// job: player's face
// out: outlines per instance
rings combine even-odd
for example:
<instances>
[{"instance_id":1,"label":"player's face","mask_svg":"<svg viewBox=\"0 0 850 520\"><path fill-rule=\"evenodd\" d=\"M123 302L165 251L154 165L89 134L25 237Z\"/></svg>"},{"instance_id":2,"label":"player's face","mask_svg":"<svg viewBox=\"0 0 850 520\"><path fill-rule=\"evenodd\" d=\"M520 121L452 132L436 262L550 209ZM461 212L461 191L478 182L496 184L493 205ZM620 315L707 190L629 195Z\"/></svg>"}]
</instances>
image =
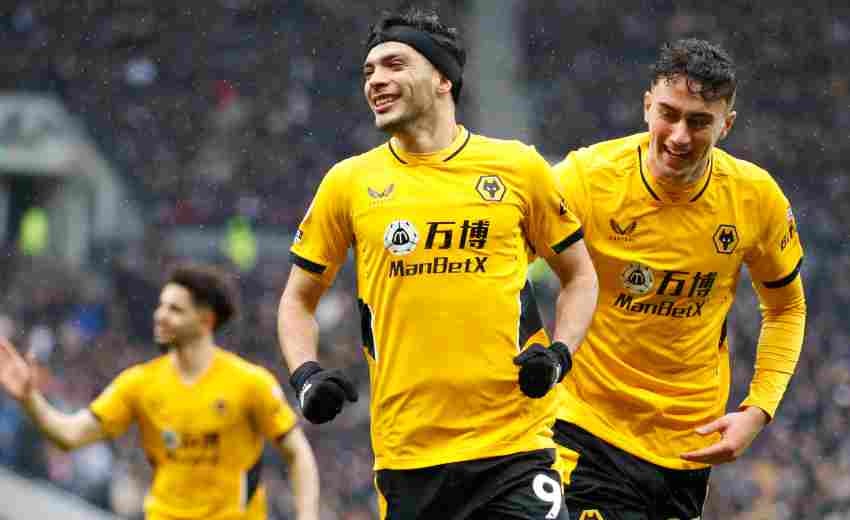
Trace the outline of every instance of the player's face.
<instances>
[{"instance_id":1,"label":"player's face","mask_svg":"<svg viewBox=\"0 0 850 520\"><path fill-rule=\"evenodd\" d=\"M392 133L402 130L408 125L418 120L434 106L440 79L439 73L428 60L412 47L400 42L385 42L372 48L363 64L364 84L364 93L367 101L374 114L376 127L387 132Z\"/></svg>"},{"instance_id":2,"label":"player's face","mask_svg":"<svg viewBox=\"0 0 850 520\"><path fill-rule=\"evenodd\" d=\"M651 137L648 156L649 169L655 176L686 182L698 179L705 171L711 151L718 141L725 137L733 125L736 114L725 99L706 101L696 92L691 92L684 77L676 76L671 80L659 79L644 97L644 116Z\"/></svg>"},{"instance_id":3,"label":"player's face","mask_svg":"<svg viewBox=\"0 0 850 520\"><path fill-rule=\"evenodd\" d=\"M154 337L157 344L178 347L194 340L204 334L204 321L203 310L195 306L190 292L185 288L176 284L170 283L165 286L161 292L159 304L154 313Z\"/></svg>"}]
</instances>

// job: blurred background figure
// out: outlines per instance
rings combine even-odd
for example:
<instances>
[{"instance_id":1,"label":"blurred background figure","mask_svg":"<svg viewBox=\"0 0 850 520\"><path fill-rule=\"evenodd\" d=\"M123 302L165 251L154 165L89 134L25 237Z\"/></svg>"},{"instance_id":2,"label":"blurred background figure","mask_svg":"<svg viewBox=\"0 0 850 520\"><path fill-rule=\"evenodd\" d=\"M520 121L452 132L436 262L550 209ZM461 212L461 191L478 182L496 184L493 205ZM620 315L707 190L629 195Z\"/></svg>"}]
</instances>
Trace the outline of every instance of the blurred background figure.
<instances>
[{"instance_id":1,"label":"blurred background figure","mask_svg":"<svg viewBox=\"0 0 850 520\"><path fill-rule=\"evenodd\" d=\"M98 394L122 367L156 356L149 317L165 272L179 260L190 257L215 263L237 274L244 298L242 318L218 335L221 343L240 346L240 355L280 373L274 312L289 269L286 255L297 224L326 169L341 158L367 150L383 139L373 128L360 90L362 50L369 23L382 7L398 8L417 2L384 0L366 4L339 0L188 0L174 4L141 0L66 2L58 0L9 0L0 7L0 330L22 346L52 344L41 389L55 404L75 409ZM803 356L777 416L741 461L714 470L705 518L847 518L850 512L850 359L850 278L850 204L850 172L846 158L850 149L850 10L822 0L802 4L781 0L762 10L743 0L705 7L701 2L649 1L630 7L588 0L548 2L423 0L467 35L470 52L458 120L475 132L533 142L553 162L579 146L640 130L642 79L660 43L687 36L711 39L729 50L741 70L740 118L722 148L769 169L790 199L807 249L803 264L809 317ZM47 449L14 404L0 397L0 463L40 481L47 479L132 519L150 482L150 469L132 436L78 459ZM328 429L304 425L321 470L323 518L375 518L366 399L362 399ZM354 376L362 397L368 395L351 268L340 275L320 307L322 359ZM730 403L740 402L750 379L759 315L746 273L729 323L734 388ZM290 518L293 512L277 454L268 452L266 468L271 519ZM539 292L555 290L544 266L533 271Z\"/></svg>"}]
</instances>

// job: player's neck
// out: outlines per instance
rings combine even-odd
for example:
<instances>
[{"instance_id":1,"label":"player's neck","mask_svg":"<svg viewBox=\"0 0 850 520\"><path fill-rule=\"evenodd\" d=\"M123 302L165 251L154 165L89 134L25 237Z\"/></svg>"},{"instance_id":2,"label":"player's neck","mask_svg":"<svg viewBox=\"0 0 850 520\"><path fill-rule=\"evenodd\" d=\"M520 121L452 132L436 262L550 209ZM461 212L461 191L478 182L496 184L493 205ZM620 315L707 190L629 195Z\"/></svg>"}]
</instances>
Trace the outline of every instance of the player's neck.
<instances>
[{"instance_id":1,"label":"player's neck","mask_svg":"<svg viewBox=\"0 0 850 520\"><path fill-rule=\"evenodd\" d=\"M172 349L172 357L178 372L181 378L184 382L191 383L197 380L205 372L212 362L215 352L215 347L211 336L203 336L195 340Z\"/></svg>"},{"instance_id":2,"label":"player's neck","mask_svg":"<svg viewBox=\"0 0 850 520\"><path fill-rule=\"evenodd\" d=\"M708 173L709 158L707 156L694 168L690 171L677 175L659 175L655 173L655 169L650 166L650 174L655 182L667 192L687 191L693 187L701 179Z\"/></svg>"},{"instance_id":3,"label":"player's neck","mask_svg":"<svg viewBox=\"0 0 850 520\"><path fill-rule=\"evenodd\" d=\"M440 151L450 146L456 137L459 130L453 111L444 111L435 109L430 117L424 116L412 122L403 129L394 133L393 138L398 146L405 152L413 154L426 154Z\"/></svg>"}]
</instances>

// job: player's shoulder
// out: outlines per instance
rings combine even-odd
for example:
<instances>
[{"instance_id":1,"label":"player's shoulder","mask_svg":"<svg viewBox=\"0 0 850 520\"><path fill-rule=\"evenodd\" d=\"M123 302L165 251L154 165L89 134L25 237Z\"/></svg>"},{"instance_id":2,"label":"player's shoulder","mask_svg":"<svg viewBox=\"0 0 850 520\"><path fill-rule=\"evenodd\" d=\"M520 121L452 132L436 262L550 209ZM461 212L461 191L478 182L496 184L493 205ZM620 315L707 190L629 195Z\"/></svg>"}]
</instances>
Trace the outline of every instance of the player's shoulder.
<instances>
[{"instance_id":1,"label":"player's shoulder","mask_svg":"<svg viewBox=\"0 0 850 520\"><path fill-rule=\"evenodd\" d=\"M506 159L523 159L536 160L541 157L535 146L524 142L518 139L508 139L498 138L470 132L470 136L468 146L468 152L472 155L486 154L489 155L497 155Z\"/></svg>"},{"instance_id":2,"label":"player's shoulder","mask_svg":"<svg viewBox=\"0 0 850 520\"><path fill-rule=\"evenodd\" d=\"M591 145L585 146L569 152L564 159L556 164L553 169L556 177L562 180L568 175L580 175L583 181L593 183L598 180L606 185L615 178L627 177L640 165L640 149L649 143L649 133L640 133L618 138L599 142Z\"/></svg>"},{"instance_id":3,"label":"player's shoulder","mask_svg":"<svg viewBox=\"0 0 850 520\"><path fill-rule=\"evenodd\" d=\"M610 171L621 172L626 170L624 166L634 164L636 155L639 154L639 149L650 141L648 133L639 133L623 137L599 142L579 149L573 152L576 161L580 163L581 169L588 172L601 171Z\"/></svg>"},{"instance_id":4,"label":"player's shoulder","mask_svg":"<svg viewBox=\"0 0 850 520\"><path fill-rule=\"evenodd\" d=\"M505 180L519 189L533 189L539 186L545 186L543 176L551 176L550 165L534 146L518 139L503 139L472 133L467 148L461 157L461 163L473 164L490 170L495 174L507 174Z\"/></svg>"},{"instance_id":5,"label":"player's shoulder","mask_svg":"<svg viewBox=\"0 0 850 520\"><path fill-rule=\"evenodd\" d=\"M713 171L718 177L727 179L733 183L738 189L750 191L773 191L778 189L778 185L773 177L768 171L754 163L734 156L722 149L715 147L713 151L712 159L714 163Z\"/></svg>"},{"instance_id":6,"label":"player's shoulder","mask_svg":"<svg viewBox=\"0 0 850 520\"><path fill-rule=\"evenodd\" d=\"M250 361L232 352L222 349L218 349L218 355L224 368L229 372L228 376L233 376L233 381L251 381L265 383L276 380L272 372L260 365Z\"/></svg>"},{"instance_id":7,"label":"player's shoulder","mask_svg":"<svg viewBox=\"0 0 850 520\"><path fill-rule=\"evenodd\" d=\"M369 150L346 158L339 161L330 167L325 176L326 181L329 180L337 184L345 184L356 180L363 177L363 174L377 170L381 170L393 166L392 157L392 152L387 141Z\"/></svg>"},{"instance_id":8,"label":"player's shoulder","mask_svg":"<svg viewBox=\"0 0 850 520\"><path fill-rule=\"evenodd\" d=\"M159 374L161 374L167 365L168 359L168 355L161 355L149 360L134 364L123 369L113 380L112 385L118 384L124 387L133 386L156 380Z\"/></svg>"},{"instance_id":9,"label":"player's shoulder","mask_svg":"<svg viewBox=\"0 0 850 520\"><path fill-rule=\"evenodd\" d=\"M386 141L366 151L351 156L336 163L332 169L344 172L353 172L383 164L394 164L398 161L394 158L394 153L389 141Z\"/></svg>"},{"instance_id":10,"label":"player's shoulder","mask_svg":"<svg viewBox=\"0 0 850 520\"><path fill-rule=\"evenodd\" d=\"M168 354L161 354L149 360L145 361L129 366L121 372L121 375L125 375L128 377L147 377L166 369L171 361Z\"/></svg>"}]
</instances>

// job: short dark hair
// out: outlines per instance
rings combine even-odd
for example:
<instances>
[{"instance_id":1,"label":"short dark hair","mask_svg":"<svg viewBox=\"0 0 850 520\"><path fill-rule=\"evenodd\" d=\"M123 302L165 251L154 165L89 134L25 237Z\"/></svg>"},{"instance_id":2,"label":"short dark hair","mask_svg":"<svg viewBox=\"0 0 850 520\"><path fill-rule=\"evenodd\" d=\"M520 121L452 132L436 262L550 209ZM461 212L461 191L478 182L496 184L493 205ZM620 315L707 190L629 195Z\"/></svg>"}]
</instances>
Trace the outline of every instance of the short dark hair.
<instances>
[{"instance_id":1,"label":"short dark hair","mask_svg":"<svg viewBox=\"0 0 850 520\"><path fill-rule=\"evenodd\" d=\"M682 76L686 79L689 90L700 95L706 102L724 98L730 107L733 105L737 86L734 62L728 53L718 46L704 40L689 38L663 44L657 59L651 67L651 84L656 85L659 79L671 80L678 76Z\"/></svg>"},{"instance_id":2,"label":"short dark hair","mask_svg":"<svg viewBox=\"0 0 850 520\"><path fill-rule=\"evenodd\" d=\"M167 283L172 283L187 289L191 296L195 305L210 308L215 316L214 330L217 330L231 319L237 311L235 287L228 276L223 271L211 266L192 264L183 264L175 268L168 277Z\"/></svg>"},{"instance_id":3,"label":"short dark hair","mask_svg":"<svg viewBox=\"0 0 850 520\"><path fill-rule=\"evenodd\" d=\"M378 21L370 27L367 43L367 48L371 48L373 42L381 38L382 34L392 27L409 27L427 33L434 41L438 45L447 51L455 59L462 69L466 62L466 52L457 29L444 24L435 11L428 11L415 7L411 7L402 13L396 12L384 11ZM457 102L463 84L462 78L452 82L452 98Z\"/></svg>"}]
</instances>

